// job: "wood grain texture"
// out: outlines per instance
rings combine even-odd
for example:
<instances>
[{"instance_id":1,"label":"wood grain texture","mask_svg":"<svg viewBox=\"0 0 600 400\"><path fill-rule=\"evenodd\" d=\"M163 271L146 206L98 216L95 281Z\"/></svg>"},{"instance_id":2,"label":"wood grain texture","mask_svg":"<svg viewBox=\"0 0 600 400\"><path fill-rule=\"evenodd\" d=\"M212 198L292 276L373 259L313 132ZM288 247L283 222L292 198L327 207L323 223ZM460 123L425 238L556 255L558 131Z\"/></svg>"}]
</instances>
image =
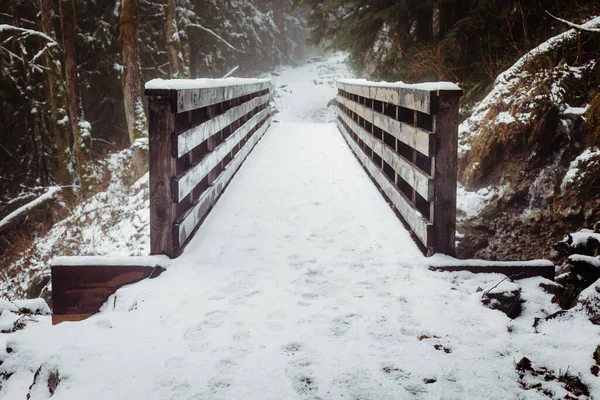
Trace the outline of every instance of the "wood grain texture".
<instances>
[{"instance_id":1,"label":"wood grain texture","mask_svg":"<svg viewBox=\"0 0 600 400\"><path fill-rule=\"evenodd\" d=\"M56 264L51 267L53 313L57 315L74 314L93 314L98 312L100 308L115 291L128 284L134 283L151 276L158 276L164 270L160 267L153 265L126 265L122 266L106 265L60 265Z\"/></svg>"},{"instance_id":2,"label":"wood grain texture","mask_svg":"<svg viewBox=\"0 0 600 400\"><path fill-rule=\"evenodd\" d=\"M431 92L424 90L405 88L398 88L369 86L365 86L338 82L337 87L342 90L355 95L396 105L429 114L431 113Z\"/></svg>"},{"instance_id":3,"label":"wood grain texture","mask_svg":"<svg viewBox=\"0 0 600 400\"><path fill-rule=\"evenodd\" d=\"M352 130L372 151L384 160L394 169L396 173L410 185L426 200L431 200L434 195L434 185L432 177L427 174L414 165L408 160L396 153L395 150L368 132L361 126L351 119L347 114L340 110L339 115Z\"/></svg>"},{"instance_id":4,"label":"wood grain texture","mask_svg":"<svg viewBox=\"0 0 600 400\"><path fill-rule=\"evenodd\" d=\"M260 122L265 118L269 111L264 109L253 116L245 123L240 127L222 143L212 151L199 163L190 169L181 177L173 180L173 192L176 196L174 199L177 203L191 192L210 171L221 162L244 137Z\"/></svg>"},{"instance_id":5,"label":"wood grain texture","mask_svg":"<svg viewBox=\"0 0 600 400\"><path fill-rule=\"evenodd\" d=\"M92 313L85 313L81 314L53 314L52 317L52 325L55 325L64 322L76 322L84 320L88 318L93 315L95 314Z\"/></svg>"},{"instance_id":6,"label":"wood grain texture","mask_svg":"<svg viewBox=\"0 0 600 400\"><path fill-rule=\"evenodd\" d=\"M349 146L357 157L392 203L392 204L398 211L412 230L419 240L423 243L424 247L428 247L428 242L432 225L410 202L398 189L394 184L370 158L365 153L354 140L351 136L351 132L347 131L343 124L338 119L338 127Z\"/></svg>"},{"instance_id":7,"label":"wood grain texture","mask_svg":"<svg viewBox=\"0 0 600 400\"><path fill-rule=\"evenodd\" d=\"M345 98L341 96L337 96L337 102L343 105L360 116L367 121L383 130L402 142L429 157L431 153L436 136L432 133L408 124L396 120L353 101Z\"/></svg>"},{"instance_id":8,"label":"wood grain texture","mask_svg":"<svg viewBox=\"0 0 600 400\"><path fill-rule=\"evenodd\" d=\"M434 127L437 139L436 154L432 161L432 173L434 180L433 214L431 218L434 225L431 246L428 251L431 254L440 253L455 256L456 206L458 141L459 107L459 96L448 96L439 98L439 107L434 118Z\"/></svg>"},{"instance_id":9,"label":"wood grain texture","mask_svg":"<svg viewBox=\"0 0 600 400\"><path fill-rule=\"evenodd\" d=\"M184 89L176 90L177 101L176 108L173 112L179 113L219 103L270 88L272 82L267 81L257 83L238 85L191 89Z\"/></svg>"},{"instance_id":10,"label":"wood grain texture","mask_svg":"<svg viewBox=\"0 0 600 400\"><path fill-rule=\"evenodd\" d=\"M173 127L173 118L171 112L171 98L163 96L151 96L148 101L149 105L149 151L150 155L149 170L150 204L150 254L164 254L172 258L175 252L172 239L172 225L175 208L171 194L171 182L175 175L175 160L172 156L171 147L171 134Z\"/></svg>"},{"instance_id":11,"label":"wood grain texture","mask_svg":"<svg viewBox=\"0 0 600 400\"><path fill-rule=\"evenodd\" d=\"M249 101L228 110L226 112L215 117L178 135L177 140L177 145L175 153L179 158L196 147L213 135L224 129L232 123L248 113L257 107L266 103L269 101L270 94L254 98Z\"/></svg>"},{"instance_id":12,"label":"wood grain texture","mask_svg":"<svg viewBox=\"0 0 600 400\"><path fill-rule=\"evenodd\" d=\"M243 146L225 169L215 180L207 191L200 197L198 201L182 219L174 225L174 231L176 232L179 246L183 246L189 241L190 237L195 231L217 201L219 197L251 151L267 130L271 124L270 115ZM269 115L271 110L267 110Z\"/></svg>"}]
</instances>

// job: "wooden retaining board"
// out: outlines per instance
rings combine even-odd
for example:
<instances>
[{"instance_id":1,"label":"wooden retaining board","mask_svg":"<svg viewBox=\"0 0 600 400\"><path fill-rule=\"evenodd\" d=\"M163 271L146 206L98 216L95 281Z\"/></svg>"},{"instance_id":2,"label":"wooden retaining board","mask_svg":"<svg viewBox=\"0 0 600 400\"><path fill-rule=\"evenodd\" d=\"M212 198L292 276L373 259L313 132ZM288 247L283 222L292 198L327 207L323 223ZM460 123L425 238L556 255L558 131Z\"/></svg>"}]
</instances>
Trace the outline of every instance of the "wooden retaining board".
<instances>
[{"instance_id":1,"label":"wooden retaining board","mask_svg":"<svg viewBox=\"0 0 600 400\"><path fill-rule=\"evenodd\" d=\"M83 265L70 264L64 265L54 263L51 267L53 318L53 324L65 321L81 320L97 313L110 296L123 286L151 277L156 277L165 270L161 266L144 264L136 265L128 263L130 265L103 265L99 261L98 265L89 264Z\"/></svg>"},{"instance_id":2,"label":"wooden retaining board","mask_svg":"<svg viewBox=\"0 0 600 400\"><path fill-rule=\"evenodd\" d=\"M433 133L403 122L394 119L388 116L366 107L356 102L338 95L337 102L343 105L367 121L383 130L397 139L426 156L432 156L434 152L435 136Z\"/></svg>"},{"instance_id":3,"label":"wooden retaining board","mask_svg":"<svg viewBox=\"0 0 600 400\"><path fill-rule=\"evenodd\" d=\"M430 270L444 272L449 272L466 271L474 273L498 273L511 277L511 279L521 279L533 277L543 277L547 279L554 280L555 274L555 269L554 265L535 265L525 262L500 262L496 265L490 265L489 262L484 262L480 265L476 264L482 260L460 260L465 261L465 265L461 266L453 265L433 265L429 267Z\"/></svg>"},{"instance_id":4,"label":"wooden retaining board","mask_svg":"<svg viewBox=\"0 0 600 400\"><path fill-rule=\"evenodd\" d=\"M271 125L271 117L268 117L256 132L250 138L225 169L215 180L210 187L202 195L197 202L182 218L180 222L176 222L173 227L173 231L175 247L179 248L183 244L185 244L214 205L225 188L251 151Z\"/></svg>"},{"instance_id":5,"label":"wooden retaining board","mask_svg":"<svg viewBox=\"0 0 600 400\"><path fill-rule=\"evenodd\" d=\"M434 198L434 185L432 177L395 152L396 151L375 137L354 121L345 113L340 110L339 115L361 140L380 157L388 163L395 171L400 176L420 194L425 200L430 201Z\"/></svg>"},{"instance_id":6,"label":"wooden retaining board","mask_svg":"<svg viewBox=\"0 0 600 400\"><path fill-rule=\"evenodd\" d=\"M338 127L344 138L354 153L392 203L417 237L425 247L428 247L431 234L432 225L430 221L425 218L395 186L374 162L360 149L358 145L352 138L338 119Z\"/></svg>"}]
</instances>

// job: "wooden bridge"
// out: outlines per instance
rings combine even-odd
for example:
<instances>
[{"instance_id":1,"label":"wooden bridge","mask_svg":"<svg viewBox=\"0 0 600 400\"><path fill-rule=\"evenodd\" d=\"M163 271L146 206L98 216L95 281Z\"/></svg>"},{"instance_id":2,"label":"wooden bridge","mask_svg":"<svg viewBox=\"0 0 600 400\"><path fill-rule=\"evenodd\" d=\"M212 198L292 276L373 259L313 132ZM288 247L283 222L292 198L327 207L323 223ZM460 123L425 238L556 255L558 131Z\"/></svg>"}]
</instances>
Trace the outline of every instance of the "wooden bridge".
<instances>
[{"instance_id":1,"label":"wooden bridge","mask_svg":"<svg viewBox=\"0 0 600 400\"><path fill-rule=\"evenodd\" d=\"M272 87L269 80L236 80L214 81L206 80L200 85L191 88L188 82L168 81L148 87L150 151L150 196L151 256L122 261L104 257L56 258L52 267L54 322L82 319L96 312L117 288L144 278L158 276L165 267L186 252L186 248L252 150L266 133L267 142L293 128L285 124L273 124L273 111L270 105ZM319 153L336 154L351 151L410 233L421 252L427 256L439 253L453 256L455 252L458 103L463 91L452 85L406 85L344 80L337 82L337 128L348 145L327 147L324 141ZM520 266L500 265L485 265L485 271L517 267L522 277L540 274L552 278L554 268L549 264ZM271 169L281 168L277 161L286 154L267 154L272 160ZM338 170L339 179L353 180L348 171ZM322 190L322 185L304 186L305 191ZM293 189L295 175L290 174L285 183ZM296 148L281 149L293 158ZM322 129L311 124L306 130ZM436 265L451 270L457 266ZM264 196L277 196L277 193L263 193ZM471 264L473 270L484 267Z\"/></svg>"}]
</instances>

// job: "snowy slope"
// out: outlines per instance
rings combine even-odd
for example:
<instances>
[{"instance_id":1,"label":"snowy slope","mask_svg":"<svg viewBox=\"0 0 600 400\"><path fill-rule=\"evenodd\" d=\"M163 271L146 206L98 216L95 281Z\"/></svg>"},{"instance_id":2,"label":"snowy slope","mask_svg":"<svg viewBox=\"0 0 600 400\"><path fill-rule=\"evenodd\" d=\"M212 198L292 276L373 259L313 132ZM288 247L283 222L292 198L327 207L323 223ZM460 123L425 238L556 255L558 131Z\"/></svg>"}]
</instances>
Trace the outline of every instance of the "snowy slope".
<instances>
[{"instance_id":1,"label":"snowy slope","mask_svg":"<svg viewBox=\"0 0 600 400\"><path fill-rule=\"evenodd\" d=\"M257 145L181 257L160 277L121 289L106 304L103 312L84 321L51 326L49 317L38 316L26 329L0 336L0 399L24 399L29 391L32 400L49 398L48 377L61 379L51 399L430 399L483 399L548 398L536 389L524 391L514 364L526 355L536 365L581 376L594 397L600 396L600 385L589 369L600 329L581 314L568 314L532 327L534 317L542 317L559 309L539 287L543 278L520 281L526 303L524 313L515 320L481 305L482 291L490 289L505 277L498 275L476 276L469 273L435 273L428 270L416 246L355 159L334 124L292 123L296 119L319 121L330 117L313 107L316 102L326 103L336 90L306 83L310 73L299 67L297 80L304 83L278 99L281 124L275 124ZM559 383L539 381L559 399L566 394ZM281 72L279 85L294 82L294 68ZM0 326L17 318L8 307L0 316ZM518 285L505 280L495 290L513 290ZM291 101L296 89L300 94L296 108Z\"/></svg>"}]
</instances>

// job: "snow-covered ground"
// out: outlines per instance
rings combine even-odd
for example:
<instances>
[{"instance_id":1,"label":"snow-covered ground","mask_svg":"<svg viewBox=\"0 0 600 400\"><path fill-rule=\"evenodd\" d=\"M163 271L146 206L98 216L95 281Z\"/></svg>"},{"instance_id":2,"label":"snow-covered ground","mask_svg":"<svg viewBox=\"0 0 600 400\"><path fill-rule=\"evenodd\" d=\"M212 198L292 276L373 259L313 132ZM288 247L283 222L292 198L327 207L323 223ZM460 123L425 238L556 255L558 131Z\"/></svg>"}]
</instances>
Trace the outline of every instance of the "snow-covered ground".
<instances>
[{"instance_id":1,"label":"snow-covered ground","mask_svg":"<svg viewBox=\"0 0 600 400\"><path fill-rule=\"evenodd\" d=\"M281 71L275 85L289 85L290 91L278 91L278 121L259 142L181 257L162 276L120 289L99 314L81 322L51 326L49 317L39 316L24 329L0 336L0 399L24 399L29 391L31 400L50 398L48 380L60 380L52 399L440 399L487 399L546 398L539 389L523 390L514 363L527 356L534 365L581 376L594 397L600 396L600 383L589 371L600 328L591 324L583 314L568 314L533 326L533 319L559 310L549 295L540 289L541 277L512 283L500 275L431 272L412 240L356 161L334 124L313 124L331 119L321 108L335 95L335 87L311 83L325 67L343 69L336 59ZM501 282L496 291L523 287L524 313L514 320L481 304L482 294ZM538 382L560 399L567 394L559 383L530 376L525 383ZM9 326L18 317L6 306L0 317L0 326Z\"/></svg>"}]
</instances>

